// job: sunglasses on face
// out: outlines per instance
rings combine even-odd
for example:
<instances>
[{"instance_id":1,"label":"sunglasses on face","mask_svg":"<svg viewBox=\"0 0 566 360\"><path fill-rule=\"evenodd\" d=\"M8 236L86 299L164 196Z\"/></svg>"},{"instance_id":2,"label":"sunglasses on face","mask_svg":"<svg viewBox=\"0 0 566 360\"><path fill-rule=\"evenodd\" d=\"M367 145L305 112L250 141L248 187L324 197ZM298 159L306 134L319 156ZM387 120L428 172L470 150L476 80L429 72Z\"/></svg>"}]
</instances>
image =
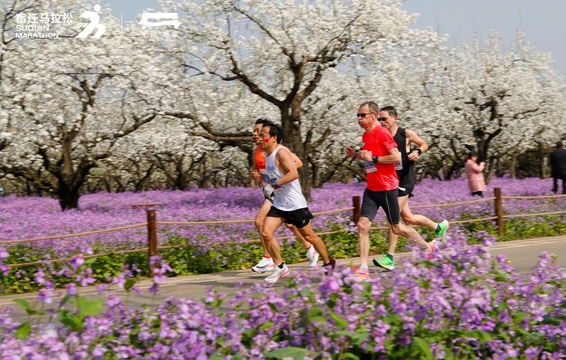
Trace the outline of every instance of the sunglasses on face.
<instances>
[{"instance_id":1,"label":"sunglasses on face","mask_svg":"<svg viewBox=\"0 0 566 360\"><path fill-rule=\"evenodd\" d=\"M367 114L368 115L370 115L373 113L359 113L355 115L359 118L365 118Z\"/></svg>"}]
</instances>

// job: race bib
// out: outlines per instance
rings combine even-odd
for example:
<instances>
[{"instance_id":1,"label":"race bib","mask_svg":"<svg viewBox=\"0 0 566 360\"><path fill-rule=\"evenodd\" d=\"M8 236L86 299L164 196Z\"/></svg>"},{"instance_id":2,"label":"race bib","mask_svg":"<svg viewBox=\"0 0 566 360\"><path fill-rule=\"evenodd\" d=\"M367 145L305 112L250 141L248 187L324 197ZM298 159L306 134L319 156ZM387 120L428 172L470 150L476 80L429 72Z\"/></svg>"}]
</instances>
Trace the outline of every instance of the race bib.
<instances>
[{"instance_id":1,"label":"race bib","mask_svg":"<svg viewBox=\"0 0 566 360\"><path fill-rule=\"evenodd\" d=\"M374 163L369 161L364 160L364 166L367 174L368 173L372 173L377 171L377 169Z\"/></svg>"},{"instance_id":2,"label":"race bib","mask_svg":"<svg viewBox=\"0 0 566 360\"><path fill-rule=\"evenodd\" d=\"M263 170L260 170L261 177L261 181L263 185L269 184L269 175L265 169L261 169Z\"/></svg>"}]
</instances>

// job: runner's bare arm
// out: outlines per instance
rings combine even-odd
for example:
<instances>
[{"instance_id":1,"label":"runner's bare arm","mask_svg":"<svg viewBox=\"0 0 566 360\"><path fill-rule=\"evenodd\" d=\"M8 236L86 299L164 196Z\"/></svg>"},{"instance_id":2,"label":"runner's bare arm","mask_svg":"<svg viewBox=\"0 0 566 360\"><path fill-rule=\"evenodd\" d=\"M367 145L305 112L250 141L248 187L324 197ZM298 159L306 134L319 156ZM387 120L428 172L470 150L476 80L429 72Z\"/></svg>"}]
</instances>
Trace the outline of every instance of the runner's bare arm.
<instances>
[{"instance_id":1,"label":"runner's bare arm","mask_svg":"<svg viewBox=\"0 0 566 360\"><path fill-rule=\"evenodd\" d=\"M410 129L406 129L406 138L409 145L413 143L417 146L420 151L420 152L416 150L409 153L408 156L409 160L413 161L417 161L418 160L420 155L428 150L428 144L420 137L416 134L416 132Z\"/></svg>"},{"instance_id":2,"label":"runner's bare arm","mask_svg":"<svg viewBox=\"0 0 566 360\"><path fill-rule=\"evenodd\" d=\"M276 164L279 169L284 173L284 176L278 180L279 185L283 185L291 182L294 180L298 179L298 173L297 168L293 159L291 151L287 147L283 147L277 152L276 159Z\"/></svg>"},{"instance_id":3,"label":"runner's bare arm","mask_svg":"<svg viewBox=\"0 0 566 360\"><path fill-rule=\"evenodd\" d=\"M383 157L379 157L378 162L391 164L391 163L395 164L401 162L401 156L400 152L397 147L394 147L389 150L389 155Z\"/></svg>"},{"instance_id":4,"label":"runner's bare arm","mask_svg":"<svg viewBox=\"0 0 566 360\"><path fill-rule=\"evenodd\" d=\"M356 154L356 152L354 148L350 147L346 147L344 148L347 156L351 158L353 158Z\"/></svg>"}]
</instances>

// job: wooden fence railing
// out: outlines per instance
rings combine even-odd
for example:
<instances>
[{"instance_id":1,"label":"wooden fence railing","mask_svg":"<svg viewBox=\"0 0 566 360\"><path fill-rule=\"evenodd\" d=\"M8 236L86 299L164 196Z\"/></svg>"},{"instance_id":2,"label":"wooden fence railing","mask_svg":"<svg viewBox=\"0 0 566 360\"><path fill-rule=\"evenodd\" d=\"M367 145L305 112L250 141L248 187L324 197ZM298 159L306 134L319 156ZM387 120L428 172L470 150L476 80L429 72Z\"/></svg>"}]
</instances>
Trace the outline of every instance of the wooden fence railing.
<instances>
[{"instance_id":1,"label":"wooden fence railing","mask_svg":"<svg viewBox=\"0 0 566 360\"><path fill-rule=\"evenodd\" d=\"M27 243L74 237L109 232L115 232L133 228L147 226L147 247L129 250L119 251L115 251L111 253L102 253L83 256L84 259L105 256L111 254L120 254L133 253L147 251L150 257L158 255L158 250L174 248L180 246L158 246L157 241L157 225L200 225L217 224L240 223L253 223L254 219L248 220L214 221L184 222L161 222L157 221L155 207L160 204L141 204L132 206L135 208L146 208L147 222L115 228L98 230L87 232L25 239L0 241L1 246L20 243ZM503 200L520 199L527 199L564 198L566 201L566 195L540 196L503 196L500 188L494 188L494 197L483 198L476 200L443 204L423 205L411 206L412 209L434 208L466 205L494 201L494 216L464 220L450 220L451 224L496 220L497 227L499 236L504 236L504 218L527 217L549 215L566 214L566 210L540 213L516 214L504 215L503 206ZM322 212L313 212L313 216L347 211L352 211L352 216L355 224L359 221L361 205L359 196L354 196L352 200L353 207L345 208ZM7 264L8 267L20 267L30 265L36 265L44 263L44 261L31 262L14 264ZM51 262L62 262L69 261L73 258L63 258L59 259L52 259ZM336 231L319 233L319 235L324 235L336 233ZM376 226L377 229L385 229L388 227L382 226ZM149 267L150 273L152 272L151 264Z\"/></svg>"}]
</instances>

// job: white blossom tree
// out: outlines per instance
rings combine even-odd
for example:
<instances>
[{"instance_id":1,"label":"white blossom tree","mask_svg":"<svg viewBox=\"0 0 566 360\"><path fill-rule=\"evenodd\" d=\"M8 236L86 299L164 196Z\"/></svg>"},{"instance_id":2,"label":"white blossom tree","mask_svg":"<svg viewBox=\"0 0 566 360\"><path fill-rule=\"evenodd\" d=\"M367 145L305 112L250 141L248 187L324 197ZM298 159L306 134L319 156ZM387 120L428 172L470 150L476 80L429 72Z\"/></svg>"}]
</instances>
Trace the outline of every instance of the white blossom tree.
<instances>
[{"instance_id":1,"label":"white blossom tree","mask_svg":"<svg viewBox=\"0 0 566 360\"><path fill-rule=\"evenodd\" d=\"M509 50L504 49L497 33L493 31L482 45L477 39L472 45L462 44L444 52L433 50L429 55L410 59L402 67L395 60L380 78L393 104L398 103L401 118L407 121L405 124L418 130L419 134L428 140L431 149L427 157L426 165L438 170L442 166L445 176L450 177L463 167L465 153L472 149L478 152L480 157L488 161L491 170L498 161L522 153L538 141L549 141L541 137L552 129L564 128L566 122L560 115L564 110L564 81L552 69L550 55L534 51L519 30L515 43Z\"/></svg>"},{"instance_id":2,"label":"white blossom tree","mask_svg":"<svg viewBox=\"0 0 566 360\"><path fill-rule=\"evenodd\" d=\"M13 138L0 155L1 172L32 181L36 187L54 194L60 200L61 209L78 208L80 189L89 173L102 160L110 157L117 140L133 133L143 125L153 120L174 101L175 90L168 76L170 63L156 56L157 52L147 48L152 44L134 36L116 36L118 21L107 13L103 20L109 35L96 39L91 38L81 39L74 38L78 28L55 23L50 31L57 31L60 38L58 42L52 39L17 39L4 46L10 48L3 52L2 67L10 84L3 83L2 103L9 106L8 126ZM73 12L77 18L84 8L75 2L54 2L38 1L34 8L23 6L22 11L42 13L55 12ZM16 36L11 28L3 33L4 39ZM15 17L6 17L7 23L15 21Z\"/></svg>"},{"instance_id":3,"label":"white blossom tree","mask_svg":"<svg viewBox=\"0 0 566 360\"><path fill-rule=\"evenodd\" d=\"M445 38L431 31L415 31L407 27L416 18L402 10L400 0L378 2L370 0L326 1L243 1L215 0L168 2L161 11L179 11L185 15L175 37L160 39L142 37L138 25L118 36L118 22L107 11L101 14L107 33L99 39L76 39L80 13L88 8L80 1L15 0L1 5L2 26L0 51L0 174L24 180L33 187L51 192L60 200L62 209L77 208L81 190L142 190L156 184L182 190L195 175L203 186L249 185L253 122L260 117L268 117L284 126L284 143L300 156L305 165L299 174L307 195L310 187L345 178L362 169L344 156L343 146L359 146L361 132L355 114L360 103L371 100L398 108L403 126L413 127L432 147L420 164L451 176L461 169L466 146L474 147L489 158L491 169L504 162L513 171L517 154L555 140L556 130L564 127L565 81L550 69L551 56L535 52L519 31L515 45L505 50L495 32L483 44L461 45L451 49L442 47ZM59 39L16 39L17 14L52 12L74 13L74 26L54 25L52 30L61 34Z\"/></svg>"},{"instance_id":4,"label":"white blossom tree","mask_svg":"<svg viewBox=\"0 0 566 360\"><path fill-rule=\"evenodd\" d=\"M402 1L378 2L371 0L327 1L271 1L253 0L247 1L207 0L202 2L184 1L179 5L172 2L167 3L176 11L182 11L187 14L182 27L186 44L177 54L183 58L189 75L200 75L209 78L211 82L237 82L247 88L248 92L264 100L256 107L274 107L282 124L287 145L307 164L300 171L301 182L306 191L312 183L312 167L307 165L316 161L315 153L331 136L338 135L332 128L343 128L346 124L344 114L366 100L356 97L345 100L342 96L352 93L352 87L344 88L335 87L325 100L343 99L341 103L326 102L318 105L319 109L332 109L338 115L321 123L319 114L306 114L305 105L329 75L332 69L338 69L354 81L356 70L353 62L354 58L363 56L383 59L387 55L381 51L387 43L410 47L414 43L421 41L421 37L434 38L430 32L411 30L406 26L415 19L401 8ZM315 129L316 133L304 133L308 129ZM325 88L331 89L331 82Z\"/></svg>"}]
</instances>

